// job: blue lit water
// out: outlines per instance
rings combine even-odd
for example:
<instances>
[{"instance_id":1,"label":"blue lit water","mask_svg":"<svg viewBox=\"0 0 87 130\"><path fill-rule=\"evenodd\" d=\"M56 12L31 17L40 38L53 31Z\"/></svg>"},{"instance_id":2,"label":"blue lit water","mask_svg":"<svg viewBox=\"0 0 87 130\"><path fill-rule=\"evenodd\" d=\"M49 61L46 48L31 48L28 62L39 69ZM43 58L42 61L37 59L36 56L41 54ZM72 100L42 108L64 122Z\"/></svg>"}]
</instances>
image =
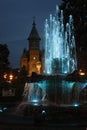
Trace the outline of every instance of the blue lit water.
<instances>
[{"instance_id":1,"label":"blue lit water","mask_svg":"<svg viewBox=\"0 0 87 130\"><path fill-rule=\"evenodd\" d=\"M65 26L64 21L64 17L63 12L61 9L60 11L57 5L56 8L56 12L54 16L53 17L51 13L49 19L46 19L45 26L45 74L50 75L60 74L63 73L63 74L67 73L71 73L75 70L77 70L77 66L76 53L75 41L74 32L73 20L72 15L69 16L69 20L66 24Z\"/></svg>"}]
</instances>

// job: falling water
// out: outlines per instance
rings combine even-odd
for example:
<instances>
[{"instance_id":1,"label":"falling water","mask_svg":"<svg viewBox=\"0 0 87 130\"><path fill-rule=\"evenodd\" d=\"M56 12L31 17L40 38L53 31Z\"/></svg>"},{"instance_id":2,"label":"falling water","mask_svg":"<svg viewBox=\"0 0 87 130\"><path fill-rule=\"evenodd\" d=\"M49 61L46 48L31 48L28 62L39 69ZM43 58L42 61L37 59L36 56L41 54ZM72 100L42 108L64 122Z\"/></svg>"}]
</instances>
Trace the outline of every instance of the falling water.
<instances>
[{"instance_id":1,"label":"falling water","mask_svg":"<svg viewBox=\"0 0 87 130\"><path fill-rule=\"evenodd\" d=\"M57 5L56 8L56 12L55 16L51 16L53 15L51 13L50 16L49 20L47 19L46 18L45 27L45 74L53 75L58 74L62 74L71 73L75 70L77 69L76 52L75 41L74 32L73 19L71 14L69 17L69 22L64 25L64 19L63 12L61 9L60 11Z\"/></svg>"}]
</instances>

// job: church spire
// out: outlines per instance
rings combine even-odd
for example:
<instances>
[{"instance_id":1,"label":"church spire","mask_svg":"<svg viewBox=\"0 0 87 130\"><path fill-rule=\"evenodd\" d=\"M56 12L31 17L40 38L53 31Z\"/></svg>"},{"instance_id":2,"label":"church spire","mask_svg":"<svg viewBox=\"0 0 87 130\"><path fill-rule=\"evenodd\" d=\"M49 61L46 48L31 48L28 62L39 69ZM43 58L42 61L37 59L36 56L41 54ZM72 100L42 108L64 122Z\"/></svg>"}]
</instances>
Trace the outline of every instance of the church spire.
<instances>
[{"instance_id":1,"label":"church spire","mask_svg":"<svg viewBox=\"0 0 87 130\"><path fill-rule=\"evenodd\" d=\"M28 38L28 40L34 39L41 40L37 30L36 28L35 17L33 17L33 20L32 29Z\"/></svg>"},{"instance_id":2,"label":"church spire","mask_svg":"<svg viewBox=\"0 0 87 130\"><path fill-rule=\"evenodd\" d=\"M35 17L33 17L33 19L32 28L29 36L27 40L28 40L29 44L29 50L33 50L31 49L35 50L39 50L40 48L40 40L41 40L37 30L36 28Z\"/></svg>"},{"instance_id":3,"label":"church spire","mask_svg":"<svg viewBox=\"0 0 87 130\"><path fill-rule=\"evenodd\" d=\"M33 18L33 24L31 25L36 26L35 21L35 15Z\"/></svg>"}]
</instances>

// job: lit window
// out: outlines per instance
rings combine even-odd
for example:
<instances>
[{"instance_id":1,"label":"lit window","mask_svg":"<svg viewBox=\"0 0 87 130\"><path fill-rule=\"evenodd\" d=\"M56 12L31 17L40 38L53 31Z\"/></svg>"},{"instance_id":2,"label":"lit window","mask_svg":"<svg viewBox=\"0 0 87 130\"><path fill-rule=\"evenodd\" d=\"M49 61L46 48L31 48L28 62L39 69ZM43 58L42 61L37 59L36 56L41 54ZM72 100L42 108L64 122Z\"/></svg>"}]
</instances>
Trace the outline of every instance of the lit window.
<instances>
[{"instance_id":1,"label":"lit window","mask_svg":"<svg viewBox=\"0 0 87 130\"><path fill-rule=\"evenodd\" d=\"M33 57L34 61L36 58L37 57Z\"/></svg>"}]
</instances>

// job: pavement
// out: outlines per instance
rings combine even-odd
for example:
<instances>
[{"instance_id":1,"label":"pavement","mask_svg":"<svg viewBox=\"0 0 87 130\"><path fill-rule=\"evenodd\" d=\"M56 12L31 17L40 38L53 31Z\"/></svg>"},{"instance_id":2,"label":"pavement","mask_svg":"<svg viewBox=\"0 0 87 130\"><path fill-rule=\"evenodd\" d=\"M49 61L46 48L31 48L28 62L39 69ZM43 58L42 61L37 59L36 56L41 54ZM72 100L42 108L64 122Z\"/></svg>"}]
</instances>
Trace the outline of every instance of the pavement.
<instances>
[{"instance_id":1,"label":"pavement","mask_svg":"<svg viewBox=\"0 0 87 130\"><path fill-rule=\"evenodd\" d=\"M55 130L87 130L87 118L71 118L63 117L65 118L60 117L56 119L53 118L53 119L49 117L43 118L42 118L41 114L40 116L36 115L35 116L35 112L32 116L32 114L26 114L26 115L22 113L16 113L16 109L17 109L16 107L11 108L13 107L10 108L3 112L0 112L0 130L28 130L26 129L31 130L54 130L55 127ZM69 115L67 114L66 114L67 116ZM55 114L54 117L56 116Z\"/></svg>"}]
</instances>

